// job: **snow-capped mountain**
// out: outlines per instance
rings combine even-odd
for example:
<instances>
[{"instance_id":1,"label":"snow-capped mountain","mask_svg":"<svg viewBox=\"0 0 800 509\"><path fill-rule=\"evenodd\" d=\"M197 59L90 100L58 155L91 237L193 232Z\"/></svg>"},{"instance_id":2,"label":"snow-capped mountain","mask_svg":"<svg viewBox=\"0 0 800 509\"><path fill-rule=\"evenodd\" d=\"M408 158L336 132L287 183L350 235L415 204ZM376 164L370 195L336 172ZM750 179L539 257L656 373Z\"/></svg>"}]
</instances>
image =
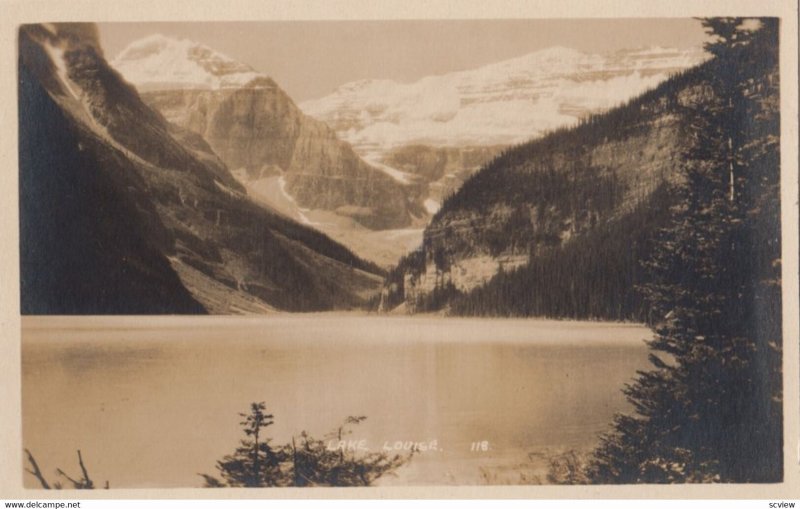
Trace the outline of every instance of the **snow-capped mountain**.
<instances>
[{"instance_id":1,"label":"snow-capped mountain","mask_svg":"<svg viewBox=\"0 0 800 509\"><path fill-rule=\"evenodd\" d=\"M177 39L158 34L153 34L137 41L123 50L110 64L119 71L141 91L183 89L209 89L213 90L242 87L263 76L250 67L208 47L186 39Z\"/></svg>"},{"instance_id":2,"label":"snow-capped mountain","mask_svg":"<svg viewBox=\"0 0 800 509\"><path fill-rule=\"evenodd\" d=\"M112 65L142 92L142 98L171 122L200 135L255 198L293 218L326 232L363 256L384 263L392 263L408 246L393 251L381 231L400 228L409 240L420 239L422 225L438 210L445 197L458 190L465 180L506 146L535 138L546 131L573 123L580 117L612 107L658 84L670 75L700 62L706 57L700 49L683 51L659 47L596 55L558 46L471 70L426 77L410 84L384 80L367 80L345 84L329 96L297 105L271 78L200 43L155 35L133 42L112 61Z\"/></svg>"},{"instance_id":3,"label":"snow-capped mountain","mask_svg":"<svg viewBox=\"0 0 800 509\"><path fill-rule=\"evenodd\" d=\"M552 47L523 56L474 69L423 78L413 83L400 83L389 80L366 80L347 83L328 96L300 103L300 107L308 114L329 124L363 156L385 152L394 147L412 144L439 146L466 146L519 143L537 136L548 130L570 124L588 113L606 110L657 85L671 74L700 63L707 57L701 49L681 50L657 47L620 51L606 55L590 54L563 47Z\"/></svg>"},{"instance_id":4,"label":"snow-capped mountain","mask_svg":"<svg viewBox=\"0 0 800 509\"><path fill-rule=\"evenodd\" d=\"M19 32L19 90L20 260L21 306L24 314L59 314L262 313L274 310L318 310L359 306L377 290L381 279L378 270L317 231L261 207L245 196L245 189L199 135L169 123L143 101L138 91L106 62L95 25L83 23L58 23L21 26Z\"/></svg>"},{"instance_id":5,"label":"snow-capped mountain","mask_svg":"<svg viewBox=\"0 0 800 509\"><path fill-rule=\"evenodd\" d=\"M623 309L635 310L636 294L633 290L640 265L637 256L646 257L651 240L668 220L674 197L672 185L684 179L679 170L688 144L684 128L691 116L688 112L704 106L710 100L705 92L710 66L700 66L665 81L623 105L570 128L566 128L505 150L447 198L425 229L421 251L402 260L387 282L387 308L403 302L405 309L430 310L431 295L449 284L476 299L471 313L480 314L499 300L508 305L516 299L543 302L525 307L525 314L557 315L570 306L598 306L584 316L602 312L624 320ZM616 280L576 291L581 282L592 279L598 273ZM559 283L573 278L577 282L559 294ZM509 277L494 278L501 270Z\"/></svg>"},{"instance_id":6,"label":"snow-capped mountain","mask_svg":"<svg viewBox=\"0 0 800 509\"><path fill-rule=\"evenodd\" d=\"M389 80L366 80L347 83L328 96L300 103L300 107L309 115L326 122L366 160L385 169L422 180L424 189L418 191L427 212L436 213L444 197L458 189L467 178L504 147L533 139L551 130L572 124L585 115L607 110L655 86L672 74L697 64L707 57L701 49L681 50L657 47L620 51L605 55L589 54L565 47L553 47L475 69L425 77L413 83L400 83Z\"/></svg>"},{"instance_id":7,"label":"snow-capped mountain","mask_svg":"<svg viewBox=\"0 0 800 509\"><path fill-rule=\"evenodd\" d=\"M407 226L410 220L404 187L384 170L366 163L324 123L304 114L293 101L271 78L208 47L193 41L158 35L152 35L132 43L112 61L112 65L129 81L137 86L145 102L166 117L169 121L201 136L254 197L302 222L313 223L306 215L312 211L323 211L372 229Z\"/></svg>"}]
</instances>

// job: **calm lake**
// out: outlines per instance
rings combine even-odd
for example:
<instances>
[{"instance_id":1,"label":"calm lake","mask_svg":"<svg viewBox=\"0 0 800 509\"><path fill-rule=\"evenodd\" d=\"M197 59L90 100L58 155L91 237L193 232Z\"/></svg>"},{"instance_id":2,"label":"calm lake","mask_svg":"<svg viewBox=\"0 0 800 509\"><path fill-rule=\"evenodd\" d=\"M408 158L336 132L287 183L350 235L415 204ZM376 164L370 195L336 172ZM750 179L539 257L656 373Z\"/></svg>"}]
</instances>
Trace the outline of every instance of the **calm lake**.
<instances>
[{"instance_id":1,"label":"calm lake","mask_svg":"<svg viewBox=\"0 0 800 509\"><path fill-rule=\"evenodd\" d=\"M590 322L422 317L391 317L338 314L311 314L258 317L24 317L23 322L22 363L23 445L31 450L47 476L59 468L78 476L76 450L80 448L90 473L98 485L107 479L113 487L200 487L199 473L217 474L214 462L235 449L241 436L239 412L246 412L251 402L264 400L276 423L265 432L281 445L304 430L319 438L338 427L349 416L368 416L348 438L363 441L371 451L408 441L435 443L436 451L420 452L392 478L381 479L381 485L447 485L515 482L525 469L540 476L547 457L567 450L590 451L617 412L630 410L620 389L648 364L645 342L652 334L644 326ZM26 473L25 486L39 486Z\"/></svg>"}]
</instances>

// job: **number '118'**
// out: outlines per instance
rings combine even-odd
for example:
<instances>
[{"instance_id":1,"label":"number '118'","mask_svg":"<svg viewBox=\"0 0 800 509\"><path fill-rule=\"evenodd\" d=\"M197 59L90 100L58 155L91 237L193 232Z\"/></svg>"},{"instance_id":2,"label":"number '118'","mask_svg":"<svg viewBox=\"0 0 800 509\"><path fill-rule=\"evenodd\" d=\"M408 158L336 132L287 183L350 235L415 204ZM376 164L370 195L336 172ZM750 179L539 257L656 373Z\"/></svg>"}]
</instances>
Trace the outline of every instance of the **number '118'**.
<instances>
[{"instance_id":1,"label":"number '118'","mask_svg":"<svg viewBox=\"0 0 800 509\"><path fill-rule=\"evenodd\" d=\"M470 445L470 451L477 452L475 451L480 451L484 452L489 450L489 442L487 441L481 441L479 442L472 442Z\"/></svg>"}]
</instances>

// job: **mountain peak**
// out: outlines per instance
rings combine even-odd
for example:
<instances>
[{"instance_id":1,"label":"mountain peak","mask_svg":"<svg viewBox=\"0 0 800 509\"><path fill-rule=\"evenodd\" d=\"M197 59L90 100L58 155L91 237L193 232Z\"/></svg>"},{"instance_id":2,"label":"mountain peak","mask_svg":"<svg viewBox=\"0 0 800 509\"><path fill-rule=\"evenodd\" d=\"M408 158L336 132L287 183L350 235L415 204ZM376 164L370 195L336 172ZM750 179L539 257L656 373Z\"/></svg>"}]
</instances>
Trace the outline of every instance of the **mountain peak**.
<instances>
[{"instance_id":1,"label":"mountain peak","mask_svg":"<svg viewBox=\"0 0 800 509\"><path fill-rule=\"evenodd\" d=\"M200 89L213 89L242 87L253 82L262 83L265 76L257 72L252 68L204 45L187 39L181 39L159 34L152 34L130 44L115 57L112 64L127 80L133 82L142 90L161 90L195 88Z\"/></svg>"},{"instance_id":2,"label":"mountain peak","mask_svg":"<svg viewBox=\"0 0 800 509\"><path fill-rule=\"evenodd\" d=\"M593 53L562 46L553 46L471 69L424 77L412 83L400 83L387 80L344 84L328 96L303 102L300 106L306 113L329 124L358 151L364 153L412 144L439 146L474 146L505 145L519 143L548 131L571 124L591 113L607 110L657 85L670 75L702 62L705 58L701 48L675 49L655 46L611 53Z\"/></svg>"}]
</instances>

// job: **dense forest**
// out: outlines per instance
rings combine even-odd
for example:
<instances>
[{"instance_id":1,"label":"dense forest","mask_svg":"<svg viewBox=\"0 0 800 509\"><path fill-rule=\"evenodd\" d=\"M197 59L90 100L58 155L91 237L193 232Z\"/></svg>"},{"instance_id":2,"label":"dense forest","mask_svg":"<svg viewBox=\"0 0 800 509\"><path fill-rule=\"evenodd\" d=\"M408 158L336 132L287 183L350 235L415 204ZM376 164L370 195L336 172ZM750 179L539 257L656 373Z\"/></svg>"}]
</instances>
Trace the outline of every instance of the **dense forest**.
<instances>
[{"instance_id":1,"label":"dense forest","mask_svg":"<svg viewBox=\"0 0 800 509\"><path fill-rule=\"evenodd\" d=\"M679 178L677 168L686 138L686 105L702 94L704 64L673 76L651 90L614 109L586 117L574 126L558 129L540 138L505 150L467 180L460 190L446 199L425 232L422 248L404 257L388 275L384 303L389 309L407 299L405 283L414 281L433 266L446 274L463 260L478 257L495 258L526 256L531 262L525 268L501 270L489 283L464 295L442 277L442 286L427 291L436 295L414 297L417 302L405 302L416 311L448 310L452 314L514 316L538 316L645 320L647 314L633 288L644 281L640 263L649 241L661 227L671 205L669 187Z\"/></svg>"},{"instance_id":2,"label":"dense forest","mask_svg":"<svg viewBox=\"0 0 800 509\"><path fill-rule=\"evenodd\" d=\"M450 303L452 314L462 315L515 316L538 316L581 319L605 319L649 322L648 309L636 289L647 281L646 269L639 263L653 247L655 232L666 224L672 199L665 184L659 188L648 201L639 204L633 212L615 221L609 221L570 241L564 245L545 249L533 256L527 265L511 271L501 271L488 283L466 294L457 293Z\"/></svg>"},{"instance_id":3,"label":"dense forest","mask_svg":"<svg viewBox=\"0 0 800 509\"><path fill-rule=\"evenodd\" d=\"M320 232L264 208L246 196L242 187L199 136L183 133L143 102L137 90L123 80L104 58L96 27L90 23L21 26L19 32L18 91L19 115L20 303L22 314L144 314L261 312L268 307L290 311L348 309L363 305L365 296L376 290L382 270ZM55 47L63 48L63 55L51 49Z\"/></svg>"},{"instance_id":4,"label":"dense forest","mask_svg":"<svg viewBox=\"0 0 800 509\"><path fill-rule=\"evenodd\" d=\"M493 254L522 247L531 255L530 263L515 270L502 270L484 286L463 295L443 278L417 310L447 309L456 314L641 320L651 325L656 335L649 344L651 369L643 372L624 390L634 412L619 416L573 482L606 483L743 482L779 482L783 479L780 182L780 109L777 19L712 18L701 20L711 40L705 47L713 58L622 107L511 150L497 157L445 202L419 250L407 256L389 276L389 303L403 292L402 284L434 265L438 273L448 271L452 254L487 248ZM670 171L652 192L625 209L611 205L625 189L607 168L601 175L583 186L577 172L597 172L597 166L578 167L568 151L572 144L608 143L609 139L643 128L648 108L668 108L681 122ZM530 220L520 205L535 199L554 204L559 201L561 216L547 222ZM476 233L470 221L496 225L494 240ZM528 209L533 219L555 208ZM532 224L555 224L556 231L531 228ZM586 199L607 196L608 202Z\"/></svg>"},{"instance_id":5,"label":"dense forest","mask_svg":"<svg viewBox=\"0 0 800 509\"><path fill-rule=\"evenodd\" d=\"M589 169L596 170L585 162L586 147L625 140L635 133L650 129L653 118L659 115L679 114L682 110L680 98L681 93L700 81L707 63L672 76L653 89L631 99L616 108L584 117L574 126L566 126L547 133L541 137L506 149L469 178L458 192L447 197L432 220L432 224L460 210L483 206L498 201L513 204L532 201L530 193L547 193L562 199L565 195L560 188L550 191L540 190L540 183L535 180L536 173L544 171L564 170L563 164L568 163L570 172L578 172Z\"/></svg>"},{"instance_id":6,"label":"dense forest","mask_svg":"<svg viewBox=\"0 0 800 509\"><path fill-rule=\"evenodd\" d=\"M683 152L680 170L685 178L673 191L678 200L667 227L661 230L646 261L649 281L641 291L655 320L655 339L650 343L652 370L640 373L635 382L624 390L636 413L617 416L613 431L605 436L586 468L587 480L597 483L740 482L778 482L782 480L782 425L780 221L778 19L709 18L702 22L712 39L706 48L715 57L703 71L707 89L703 100L690 109L689 147Z\"/></svg>"}]
</instances>

